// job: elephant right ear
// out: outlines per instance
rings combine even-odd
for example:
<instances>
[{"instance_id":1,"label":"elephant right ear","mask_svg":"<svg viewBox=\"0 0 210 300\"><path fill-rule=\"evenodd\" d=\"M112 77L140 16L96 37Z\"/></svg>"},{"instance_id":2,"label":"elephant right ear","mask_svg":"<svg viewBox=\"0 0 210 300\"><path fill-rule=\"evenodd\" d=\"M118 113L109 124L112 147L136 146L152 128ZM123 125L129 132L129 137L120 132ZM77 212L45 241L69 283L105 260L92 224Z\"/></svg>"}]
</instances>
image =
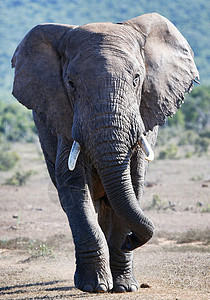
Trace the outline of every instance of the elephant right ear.
<instances>
[{"instance_id":1,"label":"elephant right ear","mask_svg":"<svg viewBox=\"0 0 210 300\"><path fill-rule=\"evenodd\" d=\"M12 93L18 100L21 103L29 109L33 109L38 116L46 121L47 125L51 127L53 131L71 139L72 113L68 97L63 86L61 65L59 54L57 50L57 45L65 34L74 28L73 26L54 24L43 24L35 27L28 33L16 49L12 59L12 67L15 67L15 76Z\"/></svg>"}]
</instances>

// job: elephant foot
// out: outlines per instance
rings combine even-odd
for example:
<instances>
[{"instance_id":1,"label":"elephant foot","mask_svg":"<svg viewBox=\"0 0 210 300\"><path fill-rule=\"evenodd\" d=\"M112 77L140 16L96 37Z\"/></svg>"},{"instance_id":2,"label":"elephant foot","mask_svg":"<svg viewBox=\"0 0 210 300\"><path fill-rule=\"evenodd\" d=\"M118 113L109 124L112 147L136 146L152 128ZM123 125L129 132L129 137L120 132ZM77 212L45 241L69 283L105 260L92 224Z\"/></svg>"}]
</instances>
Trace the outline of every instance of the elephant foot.
<instances>
[{"instance_id":1,"label":"elephant foot","mask_svg":"<svg viewBox=\"0 0 210 300\"><path fill-rule=\"evenodd\" d=\"M113 288L112 292L118 293L131 292L136 292L139 288L139 284L135 277L134 278L133 269L133 255L132 251L124 252L120 249L116 247L112 247L111 249L110 247L111 263L111 268L113 279Z\"/></svg>"},{"instance_id":2,"label":"elephant foot","mask_svg":"<svg viewBox=\"0 0 210 300\"><path fill-rule=\"evenodd\" d=\"M127 272L129 273L121 274L114 274L113 272L113 278L114 284L113 282L113 287L112 291L115 293L133 292L136 292L139 288L139 284L138 282L133 275L132 272Z\"/></svg>"},{"instance_id":3,"label":"elephant foot","mask_svg":"<svg viewBox=\"0 0 210 300\"><path fill-rule=\"evenodd\" d=\"M82 260L78 263L77 264L76 270L74 278L75 286L79 289L85 292L89 292L102 293L111 291L113 287L113 283L112 276L109 266L109 260L106 258L102 257L98 257L97 262L93 262L92 258L87 262L86 263L82 262Z\"/></svg>"}]
</instances>

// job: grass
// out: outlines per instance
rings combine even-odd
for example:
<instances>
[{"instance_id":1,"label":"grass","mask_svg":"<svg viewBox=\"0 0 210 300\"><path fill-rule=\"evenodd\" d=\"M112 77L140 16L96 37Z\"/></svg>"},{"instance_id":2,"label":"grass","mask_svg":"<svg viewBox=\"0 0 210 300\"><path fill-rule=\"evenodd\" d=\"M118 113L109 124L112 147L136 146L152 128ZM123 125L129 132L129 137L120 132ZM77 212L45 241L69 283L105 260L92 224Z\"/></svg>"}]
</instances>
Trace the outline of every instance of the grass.
<instances>
[{"instance_id":1,"label":"grass","mask_svg":"<svg viewBox=\"0 0 210 300\"><path fill-rule=\"evenodd\" d=\"M203 174L199 174L201 175L196 175L190 178L190 180L195 182L203 180L204 177Z\"/></svg>"},{"instance_id":2,"label":"grass","mask_svg":"<svg viewBox=\"0 0 210 300\"><path fill-rule=\"evenodd\" d=\"M38 240L29 239L29 238L20 237L20 238L11 239L7 240L8 239L2 240L0 242L0 248L4 249L17 250L24 250L28 252L30 256L27 260L40 257L49 257L53 256L53 248L46 243L42 241Z\"/></svg>"},{"instance_id":3,"label":"grass","mask_svg":"<svg viewBox=\"0 0 210 300\"><path fill-rule=\"evenodd\" d=\"M145 206L144 210L165 210L163 211L169 210L176 211L175 206L175 204L171 203L171 201L166 202L161 199L159 195L155 194L154 194L152 198L152 200L150 204L146 207Z\"/></svg>"},{"instance_id":4,"label":"grass","mask_svg":"<svg viewBox=\"0 0 210 300\"><path fill-rule=\"evenodd\" d=\"M52 248L44 243L39 244L38 246L34 247L34 245L29 246L27 249L30 255L30 258L28 259L32 259L42 257L51 257L53 256L53 252Z\"/></svg>"},{"instance_id":5,"label":"grass","mask_svg":"<svg viewBox=\"0 0 210 300\"><path fill-rule=\"evenodd\" d=\"M168 240L172 240L176 241L176 244L189 244L195 242L200 242L205 246L210 245L210 229L208 228L207 228L203 230L197 229L189 229L188 231L181 233L177 233L161 232L157 233L157 238L164 238Z\"/></svg>"},{"instance_id":6,"label":"grass","mask_svg":"<svg viewBox=\"0 0 210 300\"><path fill-rule=\"evenodd\" d=\"M176 245L164 246L163 249L164 251L169 252L178 252L183 253L192 252L205 253L209 253L210 251L209 247L204 246L200 245L199 246L195 245L190 245L191 244L187 245Z\"/></svg>"},{"instance_id":7,"label":"grass","mask_svg":"<svg viewBox=\"0 0 210 300\"><path fill-rule=\"evenodd\" d=\"M72 242L69 234L68 236L61 234L59 235L55 235L49 238L45 241L37 240L24 237L21 237L13 239L6 239L0 240L0 249L5 249L16 250L27 251L29 255L29 258L25 261L28 261L35 258L44 257L54 257L54 251L57 250L65 250L69 251L70 247L72 246Z\"/></svg>"},{"instance_id":8,"label":"grass","mask_svg":"<svg viewBox=\"0 0 210 300\"><path fill-rule=\"evenodd\" d=\"M202 213L210 213L210 205L208 202L205 207L204 207L199 211Z\"/></svg>"}]
</instances>

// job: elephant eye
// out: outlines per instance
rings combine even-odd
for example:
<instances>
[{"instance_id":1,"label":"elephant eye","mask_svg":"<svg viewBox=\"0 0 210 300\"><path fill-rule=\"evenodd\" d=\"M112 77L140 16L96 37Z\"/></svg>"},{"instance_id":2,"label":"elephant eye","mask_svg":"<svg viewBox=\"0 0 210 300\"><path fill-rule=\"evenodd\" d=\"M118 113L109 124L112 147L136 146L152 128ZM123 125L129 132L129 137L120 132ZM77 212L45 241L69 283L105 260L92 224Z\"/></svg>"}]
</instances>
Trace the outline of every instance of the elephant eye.
<instances>
[{"instance_id":1,"label":"elephant eye","mask_svg":"<svg viewBox=\"0 0 210 300\"><path fill-rule=\"evenodd\" d=\"M68 88L72 91L70 92L75 92L76 90L76 88L73 82L74 81L68 80L67 83Z\"/></svg>"},{"instance_id":2,"label":"elephant eye","mask_svg":"<svg viewBox=\"0 0 210 300\"><path fill-rule=\"evenodd\" d=\"M68 82L68 86L72 87L70 88L75 88L74 84L70 79Z\"/></svg>"},{"instance_id":3,"label":"elephant eye","mask_svg":"<svg viewBox=\"0 0 210 300\"><path fill-rule=\"evenodd\" d=\"M133 80L133 86L136 87L137 87L138 84L140 79L140 75L138 74L136 74Z\"/></svg>"}]
</instances>

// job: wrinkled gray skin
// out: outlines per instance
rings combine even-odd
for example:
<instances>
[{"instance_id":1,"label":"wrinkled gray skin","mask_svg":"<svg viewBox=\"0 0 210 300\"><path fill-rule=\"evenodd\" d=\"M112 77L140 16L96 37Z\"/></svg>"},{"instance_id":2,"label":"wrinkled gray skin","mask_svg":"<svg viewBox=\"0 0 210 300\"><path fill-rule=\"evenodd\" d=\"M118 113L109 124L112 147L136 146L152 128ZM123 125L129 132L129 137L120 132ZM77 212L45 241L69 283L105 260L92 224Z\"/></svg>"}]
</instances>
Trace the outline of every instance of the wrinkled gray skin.
<instances>
[{"instance_id":1,"label":"wrinkled gray skin","mask_svg":"<svg viewBox=\"0 0 210 300\"><path fill-rule=\"evenodd\" d=\"M194 63L192 50L182 35L168 20L157 14L147 14L119 24L105 23L90 24L77 27L65 25L49 24L38 25L29 32L15 51L12 61L15 72L13 95L28 108L32 109L41 144L50 176L58 191L61 204L68 217L75 245L76 259L75 286L83 291L96 292L113 291L117 292L136 291L139 286L133 274L132 261L132 250L144 244L152 237L154 230L153 223L144 215L139 204L142 194L146 164L145 155L137 143L141 133L145 133L150 144L154 146L157 134L157 127L165 122L166 117L175 113L184 99L184 93L191 90L193 80L199 75ZM68 171L67 162L73 139L81 144L81 151L74 171Z\"/></svg>"}]
</instances>

